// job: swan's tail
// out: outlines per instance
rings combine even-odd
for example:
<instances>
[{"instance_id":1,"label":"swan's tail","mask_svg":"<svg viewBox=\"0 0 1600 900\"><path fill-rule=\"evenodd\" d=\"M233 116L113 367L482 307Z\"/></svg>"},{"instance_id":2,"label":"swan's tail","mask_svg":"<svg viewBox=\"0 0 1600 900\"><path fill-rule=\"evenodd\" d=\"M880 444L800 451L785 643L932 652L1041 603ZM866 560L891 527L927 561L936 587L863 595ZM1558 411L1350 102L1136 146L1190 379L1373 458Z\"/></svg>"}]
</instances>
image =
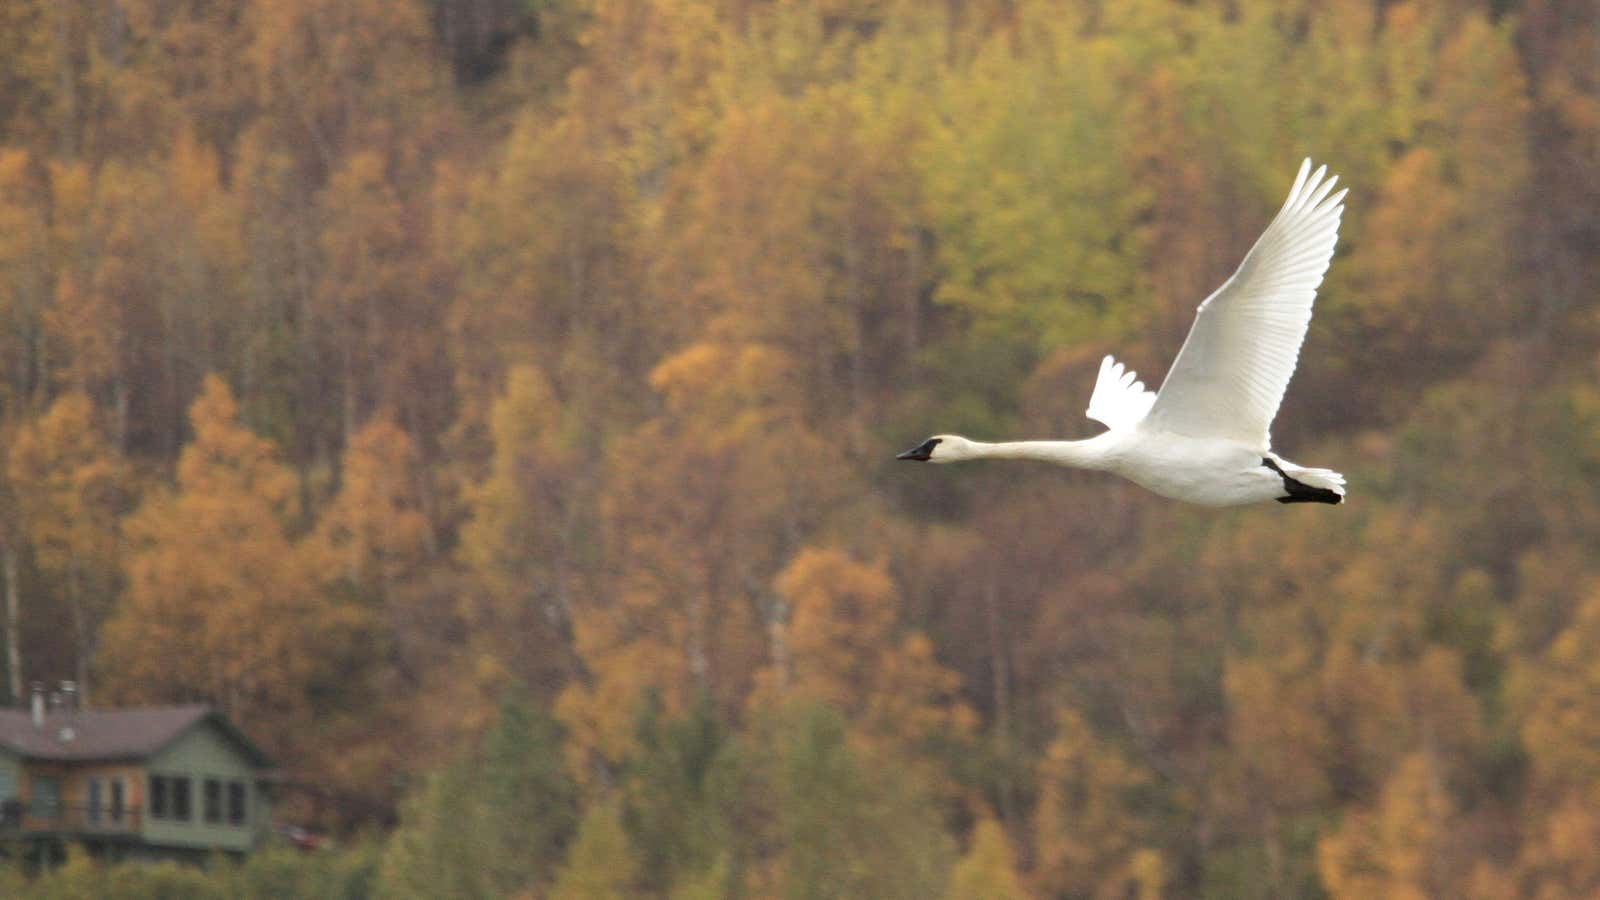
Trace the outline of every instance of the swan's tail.
<instances>
[{"instance_id":1,"label":"swan's tail","mask_svg":"<svg viewBox=\"0 0 1600 900\"><path fill-rule=\"evenodd\" d=\"M1282 503L1316 502L1335 504L1345 502L1345 478L1340 473L1327 469L1302 467L1279 458L1273 457L1283 478L1287 496L1278 499Z\"/></svg>"}]
</instances>

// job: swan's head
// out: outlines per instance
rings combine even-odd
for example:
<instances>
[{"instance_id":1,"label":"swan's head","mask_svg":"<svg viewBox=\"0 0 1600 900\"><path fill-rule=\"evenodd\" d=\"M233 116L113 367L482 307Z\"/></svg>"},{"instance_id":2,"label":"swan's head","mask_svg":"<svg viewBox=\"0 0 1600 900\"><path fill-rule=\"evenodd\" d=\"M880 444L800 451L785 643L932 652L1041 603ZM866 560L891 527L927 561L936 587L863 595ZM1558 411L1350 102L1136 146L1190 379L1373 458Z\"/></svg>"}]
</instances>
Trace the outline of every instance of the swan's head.
<instances>
[{"instance_id":1,"label":"swan's head","mask_svg":"<svg viewBox=\"0 0 1600 900\"><path fill-rule=\"evenodd\" d=\"M895 457L900 460L946 463L971 458L971 442L959 436L951 435L937 435L931 437L912 449L899 454Z\"/></svg>"}]
</instances>

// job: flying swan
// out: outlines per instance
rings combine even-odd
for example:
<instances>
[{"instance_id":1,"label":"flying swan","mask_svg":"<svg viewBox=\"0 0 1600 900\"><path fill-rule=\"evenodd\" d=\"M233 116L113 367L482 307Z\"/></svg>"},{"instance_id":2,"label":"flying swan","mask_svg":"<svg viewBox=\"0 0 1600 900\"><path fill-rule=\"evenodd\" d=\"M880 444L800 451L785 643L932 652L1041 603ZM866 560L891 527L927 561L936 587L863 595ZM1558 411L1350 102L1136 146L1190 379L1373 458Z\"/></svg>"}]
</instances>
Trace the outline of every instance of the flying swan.
<instances>
[{"instance_id":1,"label":"flying swan","mask_svg":"<svg viewBox=\"0 0 1600 900\"><path fill-rule=\"evenodd\" d=\"M1309 157L1303 162L1286 202L1231 277L1201 304L1189 334L1158 393L1149 392L1135 374L1108 356L1104 358L1085 414L1109 430L1086 440L985 443L954 435L935 435L897 459L943 463L985 458L1028 459L1118 474L1162 496L1218 508L1274 500L1283 503L1342 503L1345 492L1343 476L1331 470L1301 467L1271 453L1269 430L1292 374L1311 316L1314 297L1333 255L1346 191L1332 192L1338 177L1326 177L1326 165L1312 171Z\"/></svg>"}]
</instances>

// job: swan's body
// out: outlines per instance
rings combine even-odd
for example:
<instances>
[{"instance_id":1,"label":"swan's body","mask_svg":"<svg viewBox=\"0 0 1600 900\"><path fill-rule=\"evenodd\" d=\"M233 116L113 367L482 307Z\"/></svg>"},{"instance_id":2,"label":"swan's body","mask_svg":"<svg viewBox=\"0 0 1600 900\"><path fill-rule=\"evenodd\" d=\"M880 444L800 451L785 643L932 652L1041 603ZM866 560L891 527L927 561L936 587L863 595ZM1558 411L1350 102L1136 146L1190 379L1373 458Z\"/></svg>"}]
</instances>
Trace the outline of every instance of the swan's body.
<instances>
[{"instance_id":1,"label":"swan's body","mask_svg":"<svg viewBox=\"0 0 1600 900\"><path fill-rule=\"evenodd\" d=\"M938 463L987 458L1031 459L1074 467L1113 472L1163 496L1208 506L1227 506L1266 501L1342 503L1345 479L1334 471L1301 467L1271 453L1269 430L1293 371L1311 314L1315 294L1333 254L1345 191L1332 192L1336 178L1325 178L1325 166L1312 172L1306 159L1284 205L1233 275L1200 305L1195 322L1159 393L1153 393L1109 356L1104 359L1086 414L1109 428L1090 440L983 443L952 435L937 435L898 458Z\"/></svg>"}]
</instances>

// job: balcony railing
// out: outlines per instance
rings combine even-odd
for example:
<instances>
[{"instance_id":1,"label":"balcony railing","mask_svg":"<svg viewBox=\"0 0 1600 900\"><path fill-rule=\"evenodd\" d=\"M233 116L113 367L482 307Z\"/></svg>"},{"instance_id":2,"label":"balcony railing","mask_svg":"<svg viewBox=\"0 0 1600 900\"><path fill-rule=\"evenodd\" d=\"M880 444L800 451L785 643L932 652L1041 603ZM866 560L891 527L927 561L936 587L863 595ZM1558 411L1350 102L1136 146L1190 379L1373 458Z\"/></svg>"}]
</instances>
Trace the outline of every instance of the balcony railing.
<instances>
[{"instance_id":1,"label":"balcony railing","mask_svg":"<svg viewBox=\"0 0 1600 900\"><path fill-rule=\"evenodd\" d=\"M142 813L138 806L80 806L36 804L32 806L13 800L0 803L0 831L11 833L22 832L68 832L92 834L113 834L139 831Z\"/></svg>"}]
</instances>

